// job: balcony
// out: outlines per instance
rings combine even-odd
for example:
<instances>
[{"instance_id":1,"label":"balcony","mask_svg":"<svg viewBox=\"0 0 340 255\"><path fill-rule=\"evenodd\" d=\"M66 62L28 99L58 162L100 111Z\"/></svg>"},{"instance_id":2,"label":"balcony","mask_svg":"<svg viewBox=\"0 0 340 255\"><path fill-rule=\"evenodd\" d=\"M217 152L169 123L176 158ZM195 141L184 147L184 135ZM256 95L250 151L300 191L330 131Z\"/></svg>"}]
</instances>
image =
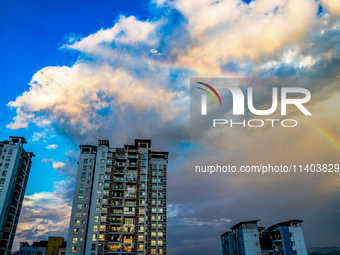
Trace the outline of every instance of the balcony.
<instances>
[{"instance_id":1,"label":"balcony","mask_svg":"<svg viewBox=\"0 0 340 255\"><path fill-rule=\"evenodd\" d=\"M118 177L114 176L114 181L119 182L124 182L125 180L125 178L123 177Z\"/></svg>"}]
</instances>

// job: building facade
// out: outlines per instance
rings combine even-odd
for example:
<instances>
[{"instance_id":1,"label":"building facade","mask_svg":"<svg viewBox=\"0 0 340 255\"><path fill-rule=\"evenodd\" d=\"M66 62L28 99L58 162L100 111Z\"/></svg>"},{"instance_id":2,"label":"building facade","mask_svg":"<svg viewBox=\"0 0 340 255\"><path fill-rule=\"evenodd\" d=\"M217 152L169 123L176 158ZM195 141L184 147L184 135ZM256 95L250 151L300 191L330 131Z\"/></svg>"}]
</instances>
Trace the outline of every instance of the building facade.
<instances>
[{"instance_id":1,"label":"building facade","mask_svg":"<svg viewBox=\"0 0 340 255\"><path fill-rule=\"evenodd\" d=\"M261 253L259 234L257 223L259 220L251 221L241 222L232 227L230 232L229 230L221 236L222 245L222 249L223 255L260 255Z\"/></svg>"},{"instance_id":2,"label":"building facade","mask_svg":"<svg viewBox=\"0 0 340 255\"><path fill-rule=\"evenodd\" d=\"M3 255L11 254L11 250L17 226L24 196L32 162L33 153L24 151L23 146L26 142L25 138L11 136L9 140L0 142L0 254L5 254Z\"/></svg>"},{"instance_id":3,"label":"building facade","mask_svg":"<svg viewBox=\"0 0 340 255\"><path fill-rule=\"evenodd\" d=\"M29 246L28 242L20 242L20 248L18 254L19 255L46 255L47 243L47 241L42 241L38 242L34 242L30 245Z\"/></svg>"},{"instance_id":4,"label":"building facade","mask_svg":"<svg viewBox=\"0 0 340 255\"><path fill-rule=\"evenodd\" d=\"M99 140L98 146L88 145L81 145L78 169L66 250L66 254L84 254L88 255L117 254L123 255L130 254L142 255L151 254L166 254L166 189L167 185L166 180L168 153L164 152L151 151L151 140L136 139L134 145L126 145L122 148L110 148L108 140Z\"/></svg>"},{"instance_id":5,"label":"building facade","mask_svg":"<svg viewBox=\"0 0 340 255\"><path fill-rule=\"evenodd\" d=\"M257 226L258 220L254 221L241 222L232 227L230 231L228 231L221 235L222 249L223 255L308 255L301 226L302 220L293 220L279 223L267 228L259 227Z\"/></svg>"},{"instance_id":6,"label":"building facade","mask_svg":"<svg viewBox=\"0 0 340 255\"><path fill-rule=\"evenodd\" d=\"M50 236L48 239L46 254L47 255L58 255L60 247L62 247L64 244L64 239L65 238L61 237Z\"/></svg>"},{"instance_id":7,"label":"building facade","mask_svg":"<svg viewBox=\"0 0 340 255\"><path fill-rule=\"evenodd\" d=\"M267 250L265 255L269 255L271 254L275 255L279 254L290 255L306 255L308 254L305 243L302 229L301 225L302 221L300 220L293 220L289 221L278 223L268 228L262 232L263 247Z\"/></svg>"}]
</instances>

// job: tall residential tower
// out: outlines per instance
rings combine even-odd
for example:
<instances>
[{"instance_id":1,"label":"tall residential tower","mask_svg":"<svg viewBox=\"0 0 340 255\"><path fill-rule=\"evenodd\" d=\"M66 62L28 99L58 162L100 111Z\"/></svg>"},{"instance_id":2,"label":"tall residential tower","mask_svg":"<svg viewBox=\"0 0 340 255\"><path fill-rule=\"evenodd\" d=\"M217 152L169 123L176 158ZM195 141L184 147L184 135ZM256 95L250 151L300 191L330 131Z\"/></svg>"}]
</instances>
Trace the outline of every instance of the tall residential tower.
<instances>
[{"instance_id":1,"label":"tall residential tower","mask_svg":"<svg viewBox=\"0 0 340 255\"><path fill-rule=\"evenodd\" d=\"M79 162L72 209L67 243L66 254L84 254L88 255L115 254L125 255L130 254L142 255L151 254L166 254L166 177L168 156L168 152L161 152L151 151L151 140L136 139L134 145L126 145L122 148L110 148L108 140L99 140L98 146L88 145L81 145Z\"/></svg>"},{"instance_id":2,"label":"tall residential tower","mask_svg":"<svg viewBox=\"0 0 340 255\"><path fill-rule=\"evenodd\" d=\"M11 250L17 226L27 183L32 162L31 160L34 154L30 152L26 152L23 147L26 142L25 138L10 136L10 141L0 141L0 254L6 255L11 254Z\"/></svg>"}]
</instances>

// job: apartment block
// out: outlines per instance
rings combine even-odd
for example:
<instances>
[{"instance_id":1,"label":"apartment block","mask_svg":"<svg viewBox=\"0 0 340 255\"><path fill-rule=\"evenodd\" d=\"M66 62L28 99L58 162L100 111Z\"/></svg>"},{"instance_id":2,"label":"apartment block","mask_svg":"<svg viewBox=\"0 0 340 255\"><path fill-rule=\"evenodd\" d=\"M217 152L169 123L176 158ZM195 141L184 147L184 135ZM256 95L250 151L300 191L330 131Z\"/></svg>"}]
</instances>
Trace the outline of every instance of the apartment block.
<instances>
[{"instance_id":1,"label":"apartment block","mask_svg":"<svg viewBox=\"0 0 340 255\"><path fill-rule=\"evenodd\" d=\"M30 152L26 152L23 146L26 142L25 138L23 137L10 136L10 140L0 142L0 254L8 255L11 254L11 250L18 222L23 200L30 171L34 154Z\"/></svg>"},{"instance_id":2,"label":"apartment block","mask_svg":"<svg viewBox=\"0 0 340 255\"><path fill-rule=\"evenodd\" d=\"M222 245L222 249L223 255L260 255L261 253L259 234L257 223L259 220L251 221L240 222L233 226L230 231L228 231L221 236Z\"/></svg>"},{"instance_id":3,"label":"apartment block","mask_svg":"<svg viewBox=\"0 0 340 255\"><path fill-rule=\"evenodd\" d=\"M241 222L232 227L230 230L221 235L222 249L223 255L307 255L307 251L301 226L302 220L293 220L279 223L267 228L258 226L259 219L254 221Z\"/></svg>"},{"instance_id":4,"label":"apartment block","mask_svg":"<svg viewBox=\"0 0 340 255\"><path fill-rule=\"evenodd\" d=\"M33 242L30 246L28 242L20 242L20 248L18 252L18 255L46 255L47 243L47 241L41 241L37 242Z\"/></svg>"},{"instance_id":5,"label":"apartment block","mask_svg":"<svg viewBox=\"0 0 340 255\"><path fill-rule=\"evenodd\" d=\"M167 185L166 180L168 152L151 151L151 140L136 139L134 145L126 145L121 148L110 148L108 140L98 140L98 146L90 145L81 145L78 169L66 250L66 254L84 254L88 255L115 254L125 255L130 254L142 255L151 254L166 254L166 189Z\"/></svg>"}]
</instances>

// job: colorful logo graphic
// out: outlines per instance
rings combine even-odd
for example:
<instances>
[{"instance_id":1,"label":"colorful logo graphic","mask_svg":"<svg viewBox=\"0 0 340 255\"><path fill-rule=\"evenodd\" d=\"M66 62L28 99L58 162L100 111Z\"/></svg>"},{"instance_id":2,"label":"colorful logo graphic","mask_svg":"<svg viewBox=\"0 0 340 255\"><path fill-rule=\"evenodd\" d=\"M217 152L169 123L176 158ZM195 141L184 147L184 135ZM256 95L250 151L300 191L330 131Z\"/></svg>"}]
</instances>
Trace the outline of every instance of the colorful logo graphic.
<instances>
[{"instance_id":1,"label":"colorful logo graphic","mask_svg":"<svg viewBox=\"0 0 340 255\"><path fill-rule=\"evenodd\" d=\"M201 113L202 115L206 115L207 113L207 96L206 94L202 94L201 103ZM200 82L196 82L198 83L204 86L205 86L211 90L217 97L222 107L222 102L220 97L216 90L211 86L205 83ZM197 87L197 88L206 92L213 100L215 104L216 106L217 104L217 103L213 95L209 90L199 87Z\"/></svg>"}]
</instances>

